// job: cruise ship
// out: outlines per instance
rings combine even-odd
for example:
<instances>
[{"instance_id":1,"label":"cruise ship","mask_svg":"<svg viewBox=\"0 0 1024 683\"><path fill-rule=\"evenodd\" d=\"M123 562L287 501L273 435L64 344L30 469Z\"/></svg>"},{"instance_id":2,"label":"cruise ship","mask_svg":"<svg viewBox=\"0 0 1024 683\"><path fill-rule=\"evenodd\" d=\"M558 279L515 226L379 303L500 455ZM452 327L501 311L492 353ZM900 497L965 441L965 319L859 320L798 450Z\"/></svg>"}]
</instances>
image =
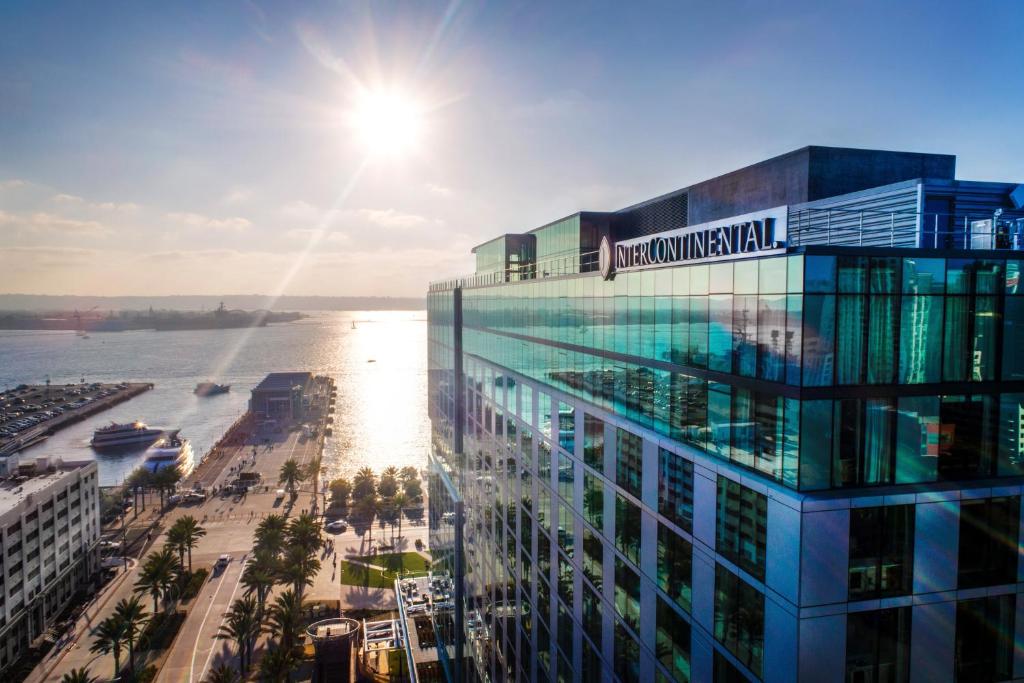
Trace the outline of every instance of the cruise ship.
<instances>
[{"instance_id":1,"label":"cruise ship","mask_svg":"<svg viewBox=\"0 0 1024 683\"><path fill-rule=\"evenodd\" d=\"M91 446L96 450L113 449L121 449L147 445L151 444L164 434L164 430L148 427L144 422L137 421L123 424L114 423L96 430L91 441Z\"/></svg>"},{"instance_id":2,"label":"cruise ship","mask_svg":"<svg viewBox=\"0 0 1024 683\"><path fill-rule=\"evenodd\" d=\"M193 466L193 451L189 440L178 437L178 431L174 430L166 433L157 440L146 452L143 466L153 472L170 467L177 467L183 476L188 476Z\"/></svg>"}]
</instances>

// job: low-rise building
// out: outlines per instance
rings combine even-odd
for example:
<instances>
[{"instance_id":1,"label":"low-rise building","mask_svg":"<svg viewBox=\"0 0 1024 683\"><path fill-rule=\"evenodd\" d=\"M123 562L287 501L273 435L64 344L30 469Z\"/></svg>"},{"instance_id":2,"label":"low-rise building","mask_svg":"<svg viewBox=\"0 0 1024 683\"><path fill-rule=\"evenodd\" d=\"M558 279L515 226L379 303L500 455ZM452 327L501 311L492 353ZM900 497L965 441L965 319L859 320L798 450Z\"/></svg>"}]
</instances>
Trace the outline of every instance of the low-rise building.
<instances>
[{"instance_id":1,"label":"low-rise building","mask_svg":"<svg viewBox=\"0 0 1024 683\"><path fill-rule=\"evenodd\" d=\"M37 461L22 461L12 474L0 480L0 537L2 541L0 570L0 672L22 657L33 642L45 633L61 615L76 593L91 585L97 574L100 530L99 511L98 468L95 461L67 462L42 458Z\"/></svg>"}]
</instances>

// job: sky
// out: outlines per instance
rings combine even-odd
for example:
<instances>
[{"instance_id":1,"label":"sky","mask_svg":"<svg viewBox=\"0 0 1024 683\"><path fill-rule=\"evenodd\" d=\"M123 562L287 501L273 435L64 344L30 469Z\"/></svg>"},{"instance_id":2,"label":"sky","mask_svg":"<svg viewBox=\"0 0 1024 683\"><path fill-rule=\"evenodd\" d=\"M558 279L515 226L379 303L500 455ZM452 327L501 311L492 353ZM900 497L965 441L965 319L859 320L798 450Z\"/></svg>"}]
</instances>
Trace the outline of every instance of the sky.
<instances>
[{"instance_id":1,"label":"sky","mask_svg":"<svg viewBox=\"0 0 1024 683\"><path fill-rule=\"evenodd\" d=\"M263 294L419 296L429 281L472 272L471 246L506 232L522 232L580 210L613 210L809 144L957 154L958 178L1024 182L1024 56L1019 38L1024 2L760 2L338 2L7 2L0 7L0 293L116 295Z\"/></svg>"}]
</instances>

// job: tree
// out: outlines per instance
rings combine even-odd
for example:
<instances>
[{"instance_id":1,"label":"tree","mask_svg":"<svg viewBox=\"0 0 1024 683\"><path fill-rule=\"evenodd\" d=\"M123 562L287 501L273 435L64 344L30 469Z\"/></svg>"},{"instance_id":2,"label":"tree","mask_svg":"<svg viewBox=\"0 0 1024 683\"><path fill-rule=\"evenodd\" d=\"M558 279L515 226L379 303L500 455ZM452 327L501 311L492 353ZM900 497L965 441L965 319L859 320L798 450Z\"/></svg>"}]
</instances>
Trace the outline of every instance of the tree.
<instances>
[{"instance_id":1,"label":"tree","mask_svg":"<svg viewBox=\"0 0 1024 683\"><path fill-rule=\"evenodd\" d=\"M398 526L398 538L400 542L402 536L401 532L403 509L408 503L405 495L401 493L397 493L393 498L391 502L396 514Z\"/></svg>"},{"instance_id":2,"label":"tree","mask_svg":"<svg viewBox=\"0 0 1024 683\"><path fill-rule=\"evenodd\" d=\"M183 528L176 523L168 529L164 547L171 550L177 554L178 558L179 568L183 573L184 569L186 546L185 533Z\"/></svg>"},{"instance_id":3,"label":"tree","mask_svg":"<svg viewBox=\"0 0 1024 683\"><path fill-rule=\"evenodd\" d=\"M282 582L291 585L294 592L298 595L300 600L307 586L311 586L316 575L320 571L321 564L315 555L315 549L312 553L299 545L291 545L286 548L282 560L279 575Z\"/></svg>"},{"instance_id":4,"label":"tree","mask_svg":"<svg viewBox=\"0 0 1024 683\"><path fill-rule=\"evenodd\" d=\"M256 597L259 614L261 618L266 600L276 581L279 574L280 562L276 555L265 549L259 549L254 552L251 560L247 563L242 576L242 584L245 588L247 595L252 594Z\"/></svg>"},{"instance_id":5,"label":"tree","mask_svg":"<svg viewBox=\"0 0 1024 683\"><path fill-rule=\"evenodd\" d=\"M309 553L319 550L323 545L321 535L321 525L311 513L304 513L290 522L286 531L287 545L297 545Z\"/></svg>"},{"instance_id":6,"label":"tree","mask_svg":"<svg viewBox=\"0 0 1024 683\"><path fill-rule=\"evenodd\" d=\"M354 500L356 501L375 496L377 487L376 482L376 476L372 469L368 467L362 467L356 474L353 480L353 488L352 495Z\"/></svg>"},{"instance_id":7,"label":"tree","mask_svg":"<svg viewBox=\"0 0 1024 683\"><path fill-rule=\"evenodd\" d=\"M158 612L160 599L167 600L175 583L178 561L172 548L166 547L149 555L143 565L135 585L135 593L149 593L153 599L154 609L154 614Z\"/></svg>"},{"instance_id":8,"label":"tree","mask_svg":"<svg viewBox=\"0 0 1024 683\"><path fill-rule=\"evenodd\" d=\"M178 519L172 527L180 527L184 546L187 550L188 554L188 571L191 576L192 570L192 550L197 547L201 538L205 537L206 531L193 516L187 515Z\"/></svg>"},{"instance_id":9,"label":"tree","mask_svg":"<svg viewBox=\"0 0 1024 683\"><path fill-rule=\"evenodd\" d=\"M401 469L398 476L404 484L412 481L419 481L419 473L414 466L406 466Z\"/></svg>"},{"instance_id":10,"label":"tree","mask_svg":"<svg viewBox=\"0 0 1024 683\"><path fill-rule=\"evenodd\" d=\"M260 632L259 607L256 600L253 596L245 596L234 601L225 616L226 618L215 637L219 639L227 639L235 641L238 648L240 667L243 677L247 671L251 660L254 643Z\"/></svg>"},{"instance_id":11,"label":"tree","mask_svg":"<svg viewBox=\"0 0 1024 683\"><path fill-rule=\"evenodd\" d=\"M370 532L370 537L372 540L372 524L378 508L378 504L375 495L359 499L356 503L355 508L356 515L362 522L366 523Z\"/></svg>"},{"instance_id":12,"label":"tree","mask_svg":"<svg viewBox=\"0 0 1024 683\"><path fill-rule=\"evenodd\" d=\"M267 620L264 630L277 641L278 649L291 650L301 637L302 629L302 598L295 591L288 589L278 595L268 611Z\"/></svg>"},{"instance_id":13,"label":"tree","mask_svg":"<svg viewBox=\"0 0 1024 683\"><path fill-rule=\"evenodd\" d=\"M117 603L114 613L124 625L124 639L128 647L128 663L129 671L134 675L134 656L137 639L148 620L145 610L137 595L130 598L124 598Z\"/></svg>"},{"instance_id":14,"label":"tree","mask_svg":"<svg viewBox=\"0 0 1024 683\"><path fill-rule=\"evenodd\" d=\"M265 550L276 556L283 549L287 524L287 520L283 515L271 514L264 518L257 526L255 534L254 551Z\"/></svg>"},{"instance_id":15,"label":"tree","mask_svg":"<svg viewBox=\"0 0 1024 683\"><path fill-rule=\"evenodd\" d=\"M61 683L99 683L99 679L91 675L88 668L82 667L83 668L72 669L61 678Z\"/></svg>"},{"instance_id":16,"label":"tree","mask_svg":"<svg viewBox=\"0 0 1024 683\"><path fill-rule=\"evenodd\" d=\"M343 508L347 507L349 498L352 492L352 483L347 479L341 477L330 482L329 486L332 498L332 505Z\"/></svg>"},{"instance_id":17,"label":"tree","mask_svg":"<svg viewBox=\"0 0 1024 683\"><path fill-rule=\"evenodd\" d=\"M222 663L212 668L207 676L205 683L238 683L242 680L238 672L228 664Z\"/></svg>"},{"instance_id":18,"label":"tree","mask_svg":"<svg viewBox=\"0 0 1024 683\"><path fill-rule=\"evenodd\" d=\"M179 467L175 466L171 467L163 467L156 471L153 477L153 485L158 489L160 497L160 508L162 513L164 506L164 496L167 491L173 491L181 480L183 475Z\"/></svg>"},{"instance_id":19,"label":"tree","mask_svg":"<svg viewBox=\"0 0 1024 683\"><path fill-rule=\"evenodd\" d=\"M383 498L392 498L398 490L398 481L395 475L387 471L396 469L390 466L381 476L377 488L378 494Z\"/></svg>"},{"instance_id":20,"label":"tree","mask_svg":"<svg viewBox=\"0 0 1024 683\"><path fill-rule=\"evenodd\" d=\"M422 499L422 487L420 482L417 478L416 479L408 480L403 483L404 494L409 501Z\"/></svg>"},{"instance_id":21,"label":"tree","mask_svg":"<svg viewBox=\"0 0 1024 683\"><path fill-rule=\"evenodd\" d=\"M120 673L120 656L126 635L125 624L115 613L100 622L93 631L95 641L90 648L90 652L97 654L113 654L115 677Z\"/></svg>"},{"instance_id":22,"label":"tree","mask_svg":"<svg viewBox=\"0 0 1024 683\"><path fill-rule=\"evenodd\" d=\"M126 480L125 485L129 487L133 495L133 516L137 518L138 510L139 506L138 501L140 490L142 491L143 510L145 510L145 490L151 486L153 479L153 471L143 466L141 466L133 471Z\"/></svg>"},{"instance_id":23,"label":"tree","mask_svg":"<svg viewBox=\"0 0 1024 683\"><path fill-rule=\"evenodd\" d=\"M271 650L264 655L260 663L260 679L269 683L285 683L290 680L290 672L299 665L299 660L292 649L279 646Z\"/></svg>"},{"instance_id":24,"label":"tree","mask_svg":"<svg viewBox=\"0 0 1024 683\"><path fill-rule=\"evenodd\" d=\"M304 473L300 466L294 458L290 458L282 464L279 474L279 484L284 484L286 489L294 496L297 486L304 478Z\"/></svg>"}]
</instances>

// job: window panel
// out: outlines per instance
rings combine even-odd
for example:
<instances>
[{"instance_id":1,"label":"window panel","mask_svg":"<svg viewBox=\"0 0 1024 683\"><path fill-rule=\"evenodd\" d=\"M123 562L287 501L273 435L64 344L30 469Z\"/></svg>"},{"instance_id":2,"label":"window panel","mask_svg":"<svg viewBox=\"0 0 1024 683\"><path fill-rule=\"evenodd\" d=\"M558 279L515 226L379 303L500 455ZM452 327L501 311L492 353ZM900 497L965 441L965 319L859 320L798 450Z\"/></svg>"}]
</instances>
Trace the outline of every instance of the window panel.
<instances>
[{"instance_id":1,"label":"window panel","mask_svg":"<svg viewBox=\"0 0 1024 683\"><path fill-rule=\"evenodd\" d=\"M911 636L911 607L898 608L850 613L847 617L846 674L847 682L872 681L891 683L903 683L909 680L909 671Z\"/></svg>"},{"instance_id":2,"label":"window panel","mask_svg":"<svg viewBox=\"0 0 1024 683\"><path fill-rule=\"evenodd\" d=\"M716 551L763 582L765 574L767 510L767 497L725 477L719 476L717 486L717 515Z\"/></svg>"},{"instance_id":3,"label":"window panel","mask_svg":"<svg viewBox=\"0 0 1024 683\"><path fill-rule=\"evenodd\" d=\"M688 460L664 448L659 448L659 484L658 509L660 513L687 531L692 531L693 509L693 464Z\"/></svg>"},{"instance_id":4,"label":"window panel","mask_svg":"<svg viewBox=\"0 0 1024 683\"><path fill-rule=\"evenodd\" d=\"M912 590L915 505L853 508L850 512L849 572L849 599L853 601L909 594Z\"/></svg>"},{"instance_id":5,"label":"window panel","mask_svg":"<svg viewBox=\"0 0 1024 683\"><path fill-rule=\"evenodd\" d=\"M658 546L657 550L658 586L686 612L691 612L692 544L678 535L665 525L658 524Z\"/></svg>"},{"instance_id":6,"label":"window panel","mask_svg":"<svg viewBox=\"0 0 1024 683\"><path fill-rule=\"evenodd\" d=\"M716 567L714 618L714 637L756 676L761 678L762 672L764 629L764 595L718 563Z\"/></svg>"}]
</instances>

